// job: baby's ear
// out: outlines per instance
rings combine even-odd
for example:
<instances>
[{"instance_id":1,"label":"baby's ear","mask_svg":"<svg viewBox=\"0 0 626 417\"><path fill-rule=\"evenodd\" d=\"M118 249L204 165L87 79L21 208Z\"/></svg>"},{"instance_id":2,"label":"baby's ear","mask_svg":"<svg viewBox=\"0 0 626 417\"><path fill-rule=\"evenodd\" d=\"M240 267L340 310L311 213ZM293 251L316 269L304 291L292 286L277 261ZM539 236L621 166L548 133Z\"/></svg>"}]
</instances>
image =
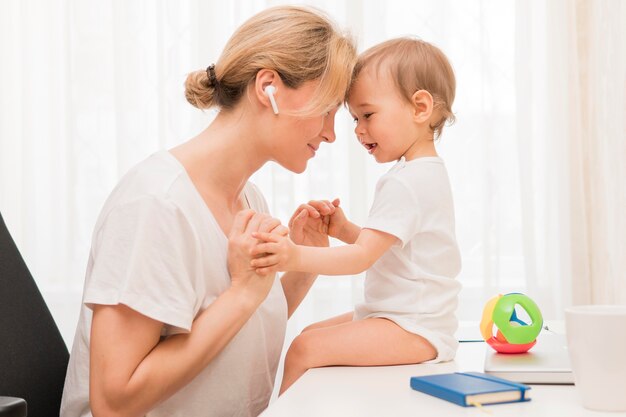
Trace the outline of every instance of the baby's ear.
<instances>
[{"instance_id":1,"label":"baby's ear","mask_svg":"<svg viewBox=\"0 0 626 417\"><path fill-rule=\"evenodd\" d=\"M432 114L434 105L434 101L432 95L428 91L424 90L417 90L411 98L411 102L413 107L413 112L414 120L418 123L423 123L428 122Z\"/></svg>"}]
</instances>

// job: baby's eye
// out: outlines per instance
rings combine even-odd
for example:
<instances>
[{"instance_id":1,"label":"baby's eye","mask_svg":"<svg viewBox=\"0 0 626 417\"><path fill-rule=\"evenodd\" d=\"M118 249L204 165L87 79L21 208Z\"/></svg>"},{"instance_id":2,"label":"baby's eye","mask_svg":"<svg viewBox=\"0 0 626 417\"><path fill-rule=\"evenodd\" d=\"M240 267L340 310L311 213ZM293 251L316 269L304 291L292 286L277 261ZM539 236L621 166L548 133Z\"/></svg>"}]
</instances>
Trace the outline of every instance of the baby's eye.
<instances>
[{"instance_id":1,"label":"baby's eye","mask_svg":"<svg viewBox=\"0 0 626 417\"><path fill-rule=\"evenodd\" d=\"M365 113L364 116L365 119L369 119L373 114L374 113Z\"/></svg>"},{"instance_id":2,"label":"baby's eye","mask_svg":"<svg viewBox=\"0 0 626 417\"><path fill-rule=\"evenodd\" d=\"M353 117L353 121L354 123L358 123L358 118L357 117Z\"/></svg>"}]
</instances>

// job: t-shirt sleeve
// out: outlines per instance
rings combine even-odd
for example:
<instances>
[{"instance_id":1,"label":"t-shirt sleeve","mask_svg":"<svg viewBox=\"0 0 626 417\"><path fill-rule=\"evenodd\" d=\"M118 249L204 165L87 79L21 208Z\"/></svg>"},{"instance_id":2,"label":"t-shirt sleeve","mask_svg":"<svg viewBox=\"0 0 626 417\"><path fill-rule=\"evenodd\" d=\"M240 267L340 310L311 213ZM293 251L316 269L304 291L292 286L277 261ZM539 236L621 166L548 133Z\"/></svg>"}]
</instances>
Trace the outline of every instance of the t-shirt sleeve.
<instances>
[{"instance_id":1,"label":"t-shirt sleeve","mask_svg":"<svg viewBox=\"0 0 626 417\"><path fill-rule=\"evenodd\" d=\"M377 185L373 203L367 220L364 226L366 228L377 230L396 236L400 241L402 247L417 233L419 226L420 215L418 203L413 191L403 180L392 176L383 176L379 181Z\"/></svg>"},{"instance_id":2,"label":"t-shirt sleeve","mask_svg":"<svg viewBox=\"0 0 626 417\"><path fill-rule=\"evenodd\" d=\"M187 218L177 206L168 200L152 196L146 196L112 209L98 231L92 252L93 266L87 278L83 302L90 308L95 304L113 305L123 304L142 314L171 326L190 331L197 303L194 283L200 270L193 262L200 258L196 252L198 247L196 235Z\"/></svg>"}]
</instances>

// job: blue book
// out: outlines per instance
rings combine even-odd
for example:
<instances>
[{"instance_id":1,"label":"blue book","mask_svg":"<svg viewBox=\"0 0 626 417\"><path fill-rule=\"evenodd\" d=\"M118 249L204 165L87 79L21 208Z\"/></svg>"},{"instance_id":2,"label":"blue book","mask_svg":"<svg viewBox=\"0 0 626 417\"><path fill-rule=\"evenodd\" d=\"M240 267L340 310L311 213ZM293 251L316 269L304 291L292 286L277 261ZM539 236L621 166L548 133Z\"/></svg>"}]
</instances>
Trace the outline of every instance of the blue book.
<instances>
[{"instance_id":1,"label":"blue book","mask_svg":"<svg viewBox=\"0 0 626 417\"><path fill-rule=\"evenodd\" d=\"M492 404L526 401L530 400L527 391L531 388L526 385L513 382L479 372L439 374L415 377L411 377L410 384L412 389L446 400L465 407Z\"/></svg>"}]
</instances>

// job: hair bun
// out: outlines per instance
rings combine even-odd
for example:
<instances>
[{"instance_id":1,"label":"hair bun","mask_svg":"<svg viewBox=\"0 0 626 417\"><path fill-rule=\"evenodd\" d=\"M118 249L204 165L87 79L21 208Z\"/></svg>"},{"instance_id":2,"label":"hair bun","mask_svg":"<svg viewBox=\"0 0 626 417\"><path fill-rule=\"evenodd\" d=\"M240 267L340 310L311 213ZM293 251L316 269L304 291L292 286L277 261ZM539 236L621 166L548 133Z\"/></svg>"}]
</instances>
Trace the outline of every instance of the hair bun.
<instances>
[{"instance_id":1,"label":"hair bun","mask_svg":"<svg viewBox=\"0 0 626 417\"><path fill-rule=\"evenodd\" d=\"M188 102L195 107L201 109L208 109L215 105L214 101L215 93L215 88L212 86L208 76L207 71L200 70L189 73L185 82L185 96Z\"/></svg>"}]
</instances>

